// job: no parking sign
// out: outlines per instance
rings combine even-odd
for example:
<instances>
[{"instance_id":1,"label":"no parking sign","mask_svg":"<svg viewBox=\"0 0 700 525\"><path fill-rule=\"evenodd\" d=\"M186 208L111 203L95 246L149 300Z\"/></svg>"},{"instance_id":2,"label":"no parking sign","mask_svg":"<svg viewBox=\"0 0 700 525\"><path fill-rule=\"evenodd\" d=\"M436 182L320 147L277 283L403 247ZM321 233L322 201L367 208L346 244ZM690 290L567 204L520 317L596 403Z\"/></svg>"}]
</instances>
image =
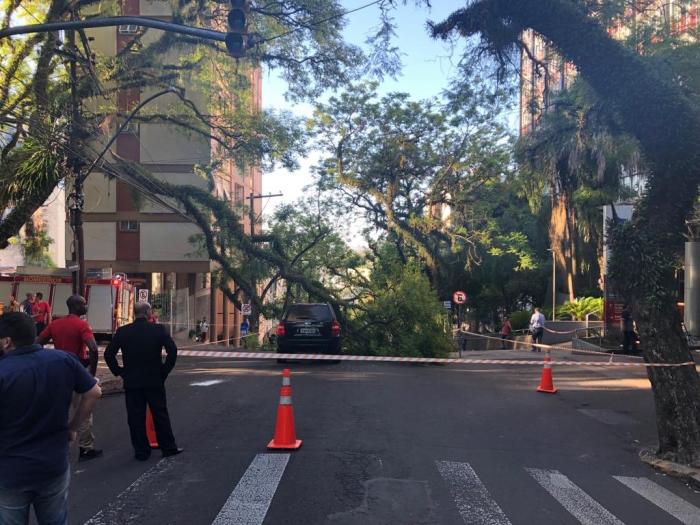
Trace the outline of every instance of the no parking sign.
<instances>
[{"instance_id":1,"label":"no parking sign","mask_svg":"<svg viewBox=\"0 0 700 525\"><path fill-rule=\"evenodd\" d=\"M467 296L465 292L460 290L454 292L452 298L454 303L460 305L465 303L467 298Z\"/></svg>"}]
</instances>

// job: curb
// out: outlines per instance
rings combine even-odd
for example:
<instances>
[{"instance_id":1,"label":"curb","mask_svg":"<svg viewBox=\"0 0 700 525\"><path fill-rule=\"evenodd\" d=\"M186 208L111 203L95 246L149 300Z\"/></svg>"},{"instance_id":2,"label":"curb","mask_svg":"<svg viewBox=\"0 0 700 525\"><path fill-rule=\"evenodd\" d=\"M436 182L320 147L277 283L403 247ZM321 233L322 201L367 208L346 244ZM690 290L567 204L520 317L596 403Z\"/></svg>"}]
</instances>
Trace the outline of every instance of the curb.
<instances>
[{"instance_id":1,"label":"curb","mask_svg":"<svg viewBox=\"0 0 700 525\"><path fill-rule=\"evenodd\" d=\"M687 483L696 490L700 490L700 469L662 459L657 457L654 452L648 449L644 449L640 451L639 456L642 461L652 467L667 475L681 479Z\"/></svg>"},{"instance_id":2,"label":"curb","mask_svg":"<svg viewBox=\"0 0 700 525\"><path fill-rule=\"evenodd\" d=\"M102 396L113 395L123 393L123 383L121 379L117 378L100 382L100 385L102 389Z\"/></svg>"}]
</instances>

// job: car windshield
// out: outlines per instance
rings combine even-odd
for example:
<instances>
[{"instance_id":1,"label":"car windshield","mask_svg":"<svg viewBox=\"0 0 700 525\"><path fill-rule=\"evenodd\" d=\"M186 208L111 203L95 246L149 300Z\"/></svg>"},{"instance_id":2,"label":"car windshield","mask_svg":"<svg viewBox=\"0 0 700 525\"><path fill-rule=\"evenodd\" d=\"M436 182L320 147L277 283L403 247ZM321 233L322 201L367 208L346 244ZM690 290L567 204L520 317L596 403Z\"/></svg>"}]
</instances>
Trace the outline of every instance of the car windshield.
<instances>
[{"instance_id":1,"label":"car windshield","mask_svg":"<svg viewBox=\"0 0 700 525\"><path fill-rule=\"evenodd\" d=\"M286 318L287 321L309 320L309 319L327 322L332 320L332 317L330 309L327 305L293 305L290 309Z\"/></svg>"}]
</instances>

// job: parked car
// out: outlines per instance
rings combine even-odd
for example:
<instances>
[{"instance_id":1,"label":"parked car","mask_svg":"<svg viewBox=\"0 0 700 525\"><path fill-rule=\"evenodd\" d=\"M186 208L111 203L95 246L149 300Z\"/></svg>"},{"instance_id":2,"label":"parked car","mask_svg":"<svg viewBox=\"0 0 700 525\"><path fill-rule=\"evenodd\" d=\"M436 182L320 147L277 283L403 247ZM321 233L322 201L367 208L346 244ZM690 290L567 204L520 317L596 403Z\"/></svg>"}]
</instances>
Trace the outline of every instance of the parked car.
<instances>
[{"instance_id":1,"label":"parked car","mask_svg":"<svg viewBox=\"0 0 700 525\"><path fill-rule=\"evenodd\" d=\"M334 355L339 355L341 347L341 327L336 318L333 308L327 303L298 303L290 306L283 316L276 330L278 353L320 353Z\"/></svg>"}]
</instances>

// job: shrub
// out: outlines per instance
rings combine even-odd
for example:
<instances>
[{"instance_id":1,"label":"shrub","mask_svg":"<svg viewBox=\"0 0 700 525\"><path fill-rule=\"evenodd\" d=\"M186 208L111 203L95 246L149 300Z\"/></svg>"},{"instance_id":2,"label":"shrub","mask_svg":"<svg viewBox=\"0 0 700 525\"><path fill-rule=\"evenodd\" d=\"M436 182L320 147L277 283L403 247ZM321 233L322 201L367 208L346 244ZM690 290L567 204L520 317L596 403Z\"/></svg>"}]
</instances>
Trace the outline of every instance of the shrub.
<instances>
[{"instance_id":1,"label":"shrub","mask_svg":"<svg viewBox=\"0 0 700 525\"><path fill-rule=\"evenodd\" d=\"M519 311L513 313L509 316L513 330L520 330L528 328L530 320L532 313L528 311Z\"/></svg>"},{"instance_id":2,"label":"shrub","mask_svg":"<svg viewBox=\"0 0 700 525\"><path fill-rule=\"evenodd\" d=\"M600 319L603 314L603 299L599 297L584 297L575 299L572 303L568 301L557 308L556 312L559 319L568 319L580 321L585 319L588 314L596 315Z\"/></svg>"}]
</instances>

